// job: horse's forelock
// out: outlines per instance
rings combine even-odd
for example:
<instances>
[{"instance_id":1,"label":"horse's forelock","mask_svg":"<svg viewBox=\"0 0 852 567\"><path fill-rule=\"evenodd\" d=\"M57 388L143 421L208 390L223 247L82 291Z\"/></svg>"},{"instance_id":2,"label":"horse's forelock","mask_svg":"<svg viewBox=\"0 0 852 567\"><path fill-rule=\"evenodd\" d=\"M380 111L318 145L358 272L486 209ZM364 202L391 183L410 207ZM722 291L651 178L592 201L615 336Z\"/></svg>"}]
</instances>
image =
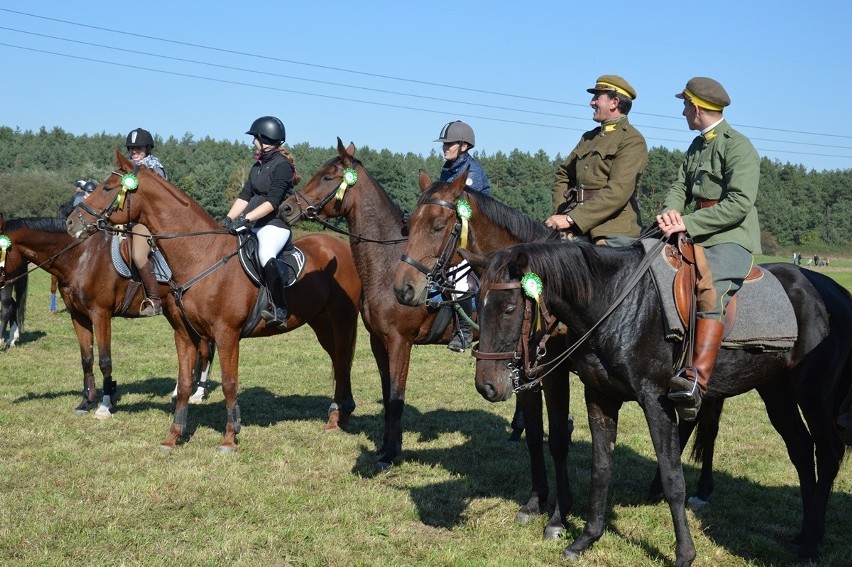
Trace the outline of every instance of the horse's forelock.
<instances>
[{"instance_id":1,"label":"horse's forelock","mask_svg":"<svg viewBox=\"0 0 852 567\"><path fill-rule=\"evenodd\" d=\"M572 243L556 242L535 243L514 247L526 253L528 262L527 271L535 273L542 279L545 289L545 295L551 294L561 297L568 296L585 303L591 300L595 284L597 271L589 257L594 253L594 245L581 241Z\"/></svg>"}]
</instances>

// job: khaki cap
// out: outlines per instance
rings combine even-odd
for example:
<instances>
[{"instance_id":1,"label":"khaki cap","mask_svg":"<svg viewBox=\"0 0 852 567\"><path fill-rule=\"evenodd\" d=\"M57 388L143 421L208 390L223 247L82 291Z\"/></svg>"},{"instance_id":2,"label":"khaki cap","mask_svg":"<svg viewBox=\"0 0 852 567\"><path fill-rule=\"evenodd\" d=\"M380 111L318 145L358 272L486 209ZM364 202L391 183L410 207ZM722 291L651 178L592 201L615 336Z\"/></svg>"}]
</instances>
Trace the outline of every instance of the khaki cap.
<instances>
[{"instance_id":1,"label":"khaki cap","mask_svg":"<svg viewBox=\"0 0 852 567\"><path fill-rule=\"evenodd\" d=\"M730 97L721 84L713 79L705 77L694 77L687 82L686 86L682 92L675 95L677 98L690 100L695 105L703 108L715 111L720 111L731 103Z\"/></svg>"},{"instance_id":2,"label":"khaki cap","mask_svg":"<svg viewBox=\"0 0 852 567\"><path fill-rule=\"evenodd\" d=\"M587 89L588 93L609 92L614 92L620 95L625 96L633 100L637 99L635 89L623 78L617 75L602 75L597 79L595 87Z\"/></svg>"}]
</instances>

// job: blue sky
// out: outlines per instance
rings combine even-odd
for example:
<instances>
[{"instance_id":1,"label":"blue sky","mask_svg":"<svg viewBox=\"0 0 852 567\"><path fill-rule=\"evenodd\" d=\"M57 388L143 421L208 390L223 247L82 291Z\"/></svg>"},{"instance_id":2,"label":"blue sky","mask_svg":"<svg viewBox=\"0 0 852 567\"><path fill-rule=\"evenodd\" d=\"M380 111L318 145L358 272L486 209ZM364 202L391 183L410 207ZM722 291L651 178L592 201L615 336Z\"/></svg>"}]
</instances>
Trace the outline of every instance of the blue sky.
<instances>
[{"instance_id":1,"label":"blue sky","mask_svg":"<svg viewBox=\"0 0 852 567\"><path fill-rule=\"evenodd\" d=\"M454 3L401 1L323 2L195 2L153 1L138 3L5 0L0 7L0 55L4 77L0 102L0 125L27 130L58 127L75 134L122 133L141 126L163 137L191 135L249 142L244 133L255 117L272 113L285 121L288 142L330 147L338 136L359 146L425 155L439 147L434 141L444 123L459 118L474 126L479 151L569 153L583 131L594 128L587 89L600 74L622 74L638 92L630 117L650 145L684 150L696 133L688 132L676 94L691 76L710 76L724 84L734 102L725 112L728 121L751 139L762 156L815 169L852 169L852 116L848 104L852 74L852 5L847 0L818 2L720 0L707 5L681 2L609 2L605 3L470 1Z\"/></svg>"}]
</instances>

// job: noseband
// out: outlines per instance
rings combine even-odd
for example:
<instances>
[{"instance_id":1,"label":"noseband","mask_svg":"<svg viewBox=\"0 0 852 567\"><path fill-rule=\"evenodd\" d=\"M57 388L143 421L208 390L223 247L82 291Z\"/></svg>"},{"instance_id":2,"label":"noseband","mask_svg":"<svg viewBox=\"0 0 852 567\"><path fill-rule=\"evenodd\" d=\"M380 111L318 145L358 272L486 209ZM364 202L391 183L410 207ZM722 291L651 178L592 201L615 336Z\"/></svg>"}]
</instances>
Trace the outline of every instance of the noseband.
<instances>
[{"instance_id":1,"label":"noseband","mask_svg":"<svg viewBox=\"0 0 852 567\"><path fill-rule=\"evenodd\" d=\"M120 171L113 171L112 175L121 176L121 184L120 193L103 211L99 212L87 204L84 198L74 209L80 209L95 218L94 224L83 219L81 214L77 214L80 222L86 231L92 228L99 230L108 230L112 225L109 219L115 211L123 208L126 199L129 204L129 197L128 193L134 192L138 186L138 173L140 169L140 165L135 163L133 173L124 174Z\"/></svg>"}]
</instances>

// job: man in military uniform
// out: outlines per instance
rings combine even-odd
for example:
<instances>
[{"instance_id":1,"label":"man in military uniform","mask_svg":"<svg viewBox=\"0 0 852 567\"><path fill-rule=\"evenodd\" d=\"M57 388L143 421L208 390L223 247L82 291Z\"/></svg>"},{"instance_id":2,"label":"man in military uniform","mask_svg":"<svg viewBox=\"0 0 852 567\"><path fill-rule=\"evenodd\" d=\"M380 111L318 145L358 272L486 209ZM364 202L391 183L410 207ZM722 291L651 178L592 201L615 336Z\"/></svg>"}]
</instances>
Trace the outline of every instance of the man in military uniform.
<instances>
[{"instance_id":1,"label":"man in military uniform","mask_svg":"<svg viewBox=\"0 0 852 567\"><path fill-rule=\"evenodd\" d=\"M578 144L559 167L552 188L554 212L544 223L552 229L565 231L574 236L585 235L598 244L622 245L639 236L641 226L637 190L641 176L648 162L648 153L645 139L629 122L627 116L636 97L636 90L623 78L616 75L604 75L598 78L594 87L587 89L593 96L589 105L594 109L593 118L600 126L583 134Z\"/></svg>"},{"instance_id":2,"label":"man in military uniform","mask_svg":"<svg viewBox=\"0 0 852 567\"><path fill-rule=\"evenodd\" d=\"M689 147L677 177L671 186L663 205L663 213L657 216L657 224L667 237L685 231L695 243L697 305L693 367L680 370L671 380L669 398L676 402L678 412L682 419L695 419L710 378L721 343L724 327L723 318L726 305L741 285L753 266L753 255L761 252L759 220L755 204L758 191L760 168L759 156L749 140L730 126L723 118L723 108L730 104L730 97L720 83L707 77L695 77L687 82L686 87L676 97L683 100L683 114L690 129L700 132ZM694 202L694 211L685 214L685 206Z\"/></svg>"}]
</instances>

